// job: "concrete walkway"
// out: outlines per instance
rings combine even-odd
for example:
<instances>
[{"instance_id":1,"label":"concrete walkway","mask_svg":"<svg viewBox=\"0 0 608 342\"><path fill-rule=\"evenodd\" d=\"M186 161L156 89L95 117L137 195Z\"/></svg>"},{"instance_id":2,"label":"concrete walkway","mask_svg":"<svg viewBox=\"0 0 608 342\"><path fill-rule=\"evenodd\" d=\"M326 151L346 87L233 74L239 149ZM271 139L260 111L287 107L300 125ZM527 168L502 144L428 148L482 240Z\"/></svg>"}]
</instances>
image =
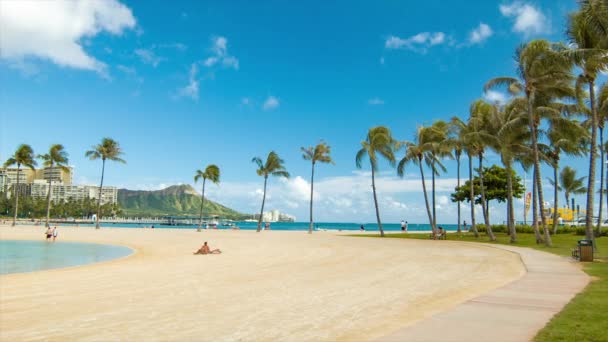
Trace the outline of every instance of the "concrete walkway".
<instances>
[{"instance_id":1,"label":"concrete walkway","mask_svg":"<svg viewBox=\"0 0 608 342\"><path fill-rule=\"evenodd\" d=\"M492 245L492 247L518 253L528 272L523 277L505 286L468 301L452 309L435 315L380 339L379 341L497 341L531 341L536 333L578 293L590 282L589 276L580 269L576 263L560 256L527 248L499 245Z\"/></svg>"}]
</instances>

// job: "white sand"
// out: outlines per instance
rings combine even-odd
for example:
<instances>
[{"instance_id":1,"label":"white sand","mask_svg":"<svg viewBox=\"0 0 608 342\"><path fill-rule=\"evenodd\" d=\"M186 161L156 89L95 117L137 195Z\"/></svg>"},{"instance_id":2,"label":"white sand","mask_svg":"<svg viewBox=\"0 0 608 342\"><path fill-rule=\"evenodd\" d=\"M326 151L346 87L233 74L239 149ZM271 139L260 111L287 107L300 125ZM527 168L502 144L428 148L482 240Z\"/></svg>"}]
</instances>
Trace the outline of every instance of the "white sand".
<instances>
[{"instance_id":1,"label":"white sand","mask_svg":"<svg viewBox=\"0 0 608 342\"><path fill-rule=\"evenodd\" d=\"M525 271L518 255L492 248L446 241L425 241L347 237L328 232L317 232L311 235L301 232L206 231L162 229L101 229L60 227L60 239L64 241L81 241L125 245L137 250L136 254L126 258L97 264L54 270L0 276L0 341L42 340L131 340L177 340L266 341L373 340L519 278ZM0 229L0 239L43 239L43 227L27 227L11 228L3 225ZM225 251L220 255L191 255L204 241Z\"/></svg>"}]
</instances>

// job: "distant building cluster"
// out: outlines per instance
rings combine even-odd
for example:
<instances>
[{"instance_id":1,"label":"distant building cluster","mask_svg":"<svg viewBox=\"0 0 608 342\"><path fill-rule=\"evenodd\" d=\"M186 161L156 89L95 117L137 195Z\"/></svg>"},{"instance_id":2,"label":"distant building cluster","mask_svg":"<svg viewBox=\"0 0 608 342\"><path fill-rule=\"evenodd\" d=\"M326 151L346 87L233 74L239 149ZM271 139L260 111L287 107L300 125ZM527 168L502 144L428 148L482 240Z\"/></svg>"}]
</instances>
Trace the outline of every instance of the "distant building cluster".
<instances>
[{"instance_id":1,"label":"distant building cluster","mask_svg":"<svg viewBox=\"0 0 608 342\"><path fill-rule=\"evenodd\" d=\"M262 217L262 221L269 222L294 222L296 218L296 217L288 214L282 213L277 210L271 210L273 211L268 211L263 213Z\"/></svg>"},{"instance_id":2,"label":"distant building cluster","mask_svg":"<svg viewBox=\"0 0 608 342\"><path fill-rule=\"evenodd\" d=\"M73 185L72 181L73 173L71 167L66 170L56 167L48 168L36 169L22 168L18 174L17 168L0 168L0 192L5 192L10 196L13 191L19 191L20 196L29 196L35 198L46 198L49 190L49 182L52 182L51 201L83 200L89 198L94 199L98 199L100 195L99 187L87 185ZM109 203L113 204L117 203L117 187L104 186L101 191L101 204ZM17 177L19 177L19 185L17 189Z\"/></svg>"}]
</instances>

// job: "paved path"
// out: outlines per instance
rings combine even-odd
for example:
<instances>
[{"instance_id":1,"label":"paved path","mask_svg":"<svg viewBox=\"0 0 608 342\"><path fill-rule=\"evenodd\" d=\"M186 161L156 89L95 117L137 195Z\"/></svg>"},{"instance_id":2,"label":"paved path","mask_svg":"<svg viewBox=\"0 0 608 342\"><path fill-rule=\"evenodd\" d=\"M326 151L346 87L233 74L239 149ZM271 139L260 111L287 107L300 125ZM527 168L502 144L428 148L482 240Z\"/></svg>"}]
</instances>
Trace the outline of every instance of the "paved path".
<instances>
[{"instance_id":1,"label":"paved path","mask_svg":"<svg viewBox=\"0 0 608 342\"><path fill-rule=\"evenodd\" d=\"M531 341L536 333L578 293L587 285L590 279L574 262L559 256L526 248L498 245L491 246L518 253L528 272L521 278L503 287L468 301L450 310L443 312L404 328L388 336L382 337L380 341L496 341Z\"/></svg>"}]
</instances>

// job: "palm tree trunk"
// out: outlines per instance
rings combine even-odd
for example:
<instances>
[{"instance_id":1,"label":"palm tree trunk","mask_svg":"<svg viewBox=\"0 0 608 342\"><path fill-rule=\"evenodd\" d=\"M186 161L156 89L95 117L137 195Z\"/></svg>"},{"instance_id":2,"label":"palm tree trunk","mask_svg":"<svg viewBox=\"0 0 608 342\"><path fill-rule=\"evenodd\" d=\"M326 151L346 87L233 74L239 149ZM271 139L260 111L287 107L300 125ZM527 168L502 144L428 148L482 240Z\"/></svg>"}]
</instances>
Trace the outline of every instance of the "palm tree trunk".
<instances>
[{"instance_id":1,"label":"palm tree trunk","mask_svg":"<svg viewBox=\"0 0 608 342\"><path fill-rule=\"evenodd\" d=\"M201 231L203 216L204 199L205 187L206 180L207 179L203 178L202 192L201 203L199 218L199 223L198 227L197 232L201 232Z\"/></svg>"},{"instance_id":2,"label":"palm tree trunk","mask_svg":"<svg viewBox=\"0 0 608 342\"><path fill-rule=\"evenodd\" d=\"M530 127L533 153L533 162L534 166L533 177L533 187L535 189L533 196L533 225L536 237L537 243L540 243L541 240L538 225L538 205L541 204L540 208L541 210L541 215L544 225L544 213L542 213L543 208L542 203L538 203L539 193L539 189L541 185L540 181L537 177L537 174L540 175L538 149L535 119L533 111L533 102L532 93L526 92L528 111L529 129Z\"/></svg>"},{"instance_id":3,"label":"palm tree trunk","mask_svg":"<svg viewBox=\"0 0 608 342\"><path fill-rule=\"evenodd\" d=\"M16 186L14 191L15 195L15 201L14 216L12 224L13 227L15 227L18 214L19 194L19 187L20 183L19 179L20 173L20 168L21 164L18 163L17 166L18 166L17 171L17 181Z\"/></svg>"},{"instance_id":4,"label":"palm tree trunk","mask_svg":"<svg viewBox=\"0 0 608 342\"><path fill-rule=\"evenodd\" d=\"M513 243L517 242L516 231L513 218L514 218L513 211L513 202L512 179L512 173L511 166L510 162L506 162L505 163L503 159L503 163L506 169L507 187L507 221L508 229L510 237L510 242Z\"/></svg>"},{"instance_id":5,"label":"palm tree trunk","mask_svg":"<svg viewBox=\"0 0 608 342\"><path fill-rule=\"evenodd\" d=\"M556 158L554 169L554 196L553 217L553 235L557 234L558 208L558 170L559 166L558 163L558 159Z\"/></svg>"},{"instance_id":6,"label":"palm tree trunk","mask_svg":"<svg viewBox=\"0 0 608 342\"><path fill-rule=\"evenodd\" d=\"M45 227L49 227L50 210L51 204L52 183L52 181L50 178L48 181L49 186L48 188L47 199L46 216L46 220ZM50 166L51 170L53 167L53 161L51 158L51 162Z\"/></svg>"},{"instance_id":7,"label":"palm tree trunk","mask_svg":"<svg viewBox=\"0 0 608 342\"><path fill-rule=\"evenodd\" d=\"M435 162L434 159L431 165L432 177L432 205L433 227L436 227L436 208L435 189ZM433 159L435 158L433 155Z\"/></svg>"},{"instance_id":8,"label":"palm tree trunk","mask_svg":"<svg viewBox=\"0 0 608 342\"><path fill-rule=\"evenodd\" d=\"M102 192L103 184L105 169L105 159L102 159L102 170L101 179L98 196L97 210L96 223L96 229L100 229L100 224L101 204Z\"/></svg>"},{"instance_id":9,"label":"palm tree trunk","mask_svg":"<svg viewBox=\"0 0 608 342\"><path fill-rule=\"evenodd\" d=\"M491 241L497 240L494 234L490 225L489 217L489 213L487 209L486 199L484 186L483 169L483 153L480 153L478 157L479 159L479 171L480 185L481 201L483 214L486 227L486 231Z\"/></svg>"},{"instance_id":10,"label":"palm tree trunk","mask_svg":"<svg viewBox=\"0 0 608 342\"><path fill-rule=\"evenodd\" d=\"M261 231L261 226L264 208L265 202L266 193L267 183L268 176L266 175L264 178L264 184L263 199L260 214L258 221L257 229L257 233Z\"/></svg>"},{"instance_id":11,"label":"palm tree trunk","mask_svg":"<svg viewBox=\"0 0 608 342\"><path fill-rule=\"evenodd\" d=\"M312 234L313 228L313 201L314 181L314 169L315 165L314 160L312 163L311 180L310 200L310 205L309 207L310 215L309 234Z\"/></svg>"},{"instance_id":12,"label":"palm tree trunk","mask_svg":"<svg viewBox=\"0 0 608 342\"><path fill-rule=\"evenodd\" d=\"M539 244L543 242L538 226L538 199L537 184L533 177L532 183L533 187L532 194L533 192L532 201L532 212L533 228L535 235L536 243ZM534 175L535 171L533 171ZM536 166L533 167L536 168Z\"/></svg>"},{"instance_id":13,"label":"palm tree trunk","mask_svg":"<svg viewBox=\"0 0 608 342\"><path fill-rule=\"evenodd\" d=\"M597 228L598 236L601 236L602 215L603 207L603 203L604 181L604 172L605 166L604 157L605 153L603 143L603 124L598 124L600 142L599 147L600 145L600 189L599 204L598 221Z\"/></svg>"},{"instance_id":14,"label":"palm tree trunk","mask_svg":"<svg viewBox=\"0 0 608 342\"><path fill-rule=\"evenodd\" d=\"M421 176L423 191L425 202L427 213L434 237L436 231L433 222L431 211L429 204L425 181L424 173L422 165L422 158L419 158L419 162L418 163L421 175Z\"/></svg>"},{"instance_id":15,"label":"palm tree trunk","mask_svg":"<svg viewBox=\"0 0 608 342\"><path fill-rule=\"evenodd\" d=\"M594 79L589 82L589 88L591 111L591 131L592 129L589 163L586 213L586 239L593 241L593 245L595 249L595 238L593 230L593 220L595 177L597 145L597 114L595 106L595 100Z\"/></svg>"},{"instance_id":16,"label":"palm tree trunk","mask_svg":"<svg viewBox=\"0 0 608 342\"><path fill-rule=\"evenodd\" d=\"M471 228L473 231L475 237L477 238L480 236L476 227L475 212L475 196L474 192L473 171L472 156L470 153L466 153L468 154L469 168L470 195L471 213Z\"/></svg>"},{"instance_id":17,"label":"palm tree trunk","mask_svg":"<svg viewBox=\"0 0 608 342\"><path fill-rule=\"evenodd\" d=\"M46 220L45 227L49 227L50 212L51 204L52 183L51 179L49 179L48 184L47 202L46 211Z\"/></svg>"},{"instance_id":18,"label":"palm tree trunk","mask_svg":"<svg viewBox=\"0 0 608 342\"><path fill-rule=\"evenodd\" d=\"M372 168L372 186L375 208L377 220L378 225L381 237L384 237L384 233L380 217L379 209L376 191L375 182L375 172L373 166Z\"/></svg>"},{"instance_id":19,"label":"palm tree trunk","mask_svg":"<svg viewBox=\"0 0 608 342\"><path fill-rule=\"evenodd\" d=\"M457 202L457 229L457 233L461 234L461 213L460 202ZM456 152L457 170L457 188L460 188L460 152Z\"/></svg>"}]
</instances>

